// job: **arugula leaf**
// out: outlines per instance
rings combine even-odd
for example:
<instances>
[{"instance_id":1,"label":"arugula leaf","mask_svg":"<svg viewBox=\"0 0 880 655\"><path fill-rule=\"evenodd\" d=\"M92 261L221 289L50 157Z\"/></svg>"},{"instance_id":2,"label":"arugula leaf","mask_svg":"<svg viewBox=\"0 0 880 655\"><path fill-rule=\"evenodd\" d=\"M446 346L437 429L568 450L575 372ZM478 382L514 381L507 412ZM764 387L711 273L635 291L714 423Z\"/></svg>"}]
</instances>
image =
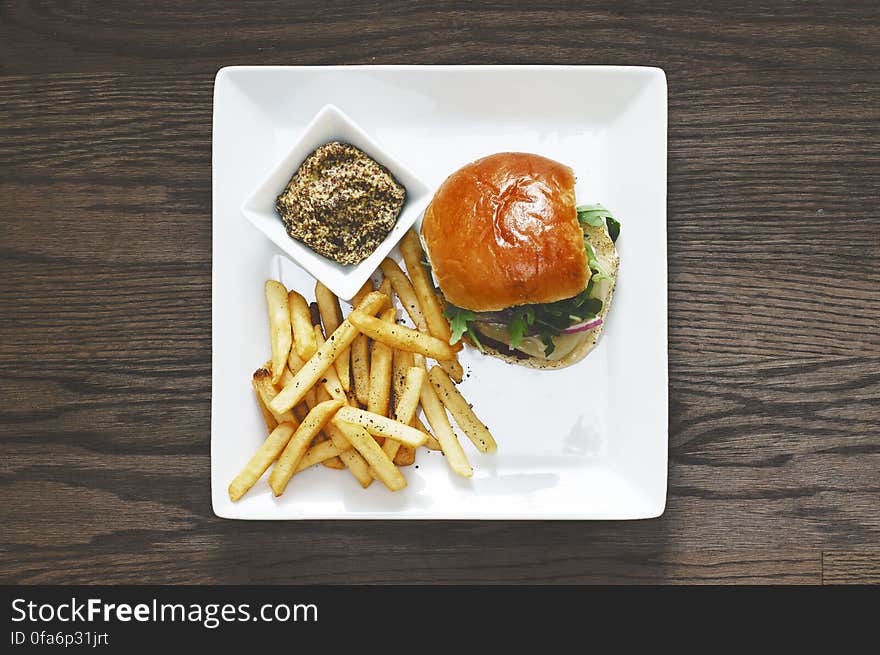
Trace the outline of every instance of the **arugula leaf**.
<instances>
[{"instance_id":1,"label":"arugula leaf","mask_svg":"<svg viewBox=\"0 0 880 655\"><path fill-rule=\"evenodd\" d=\"M606 208L599 204L593 204L591 205L581 205L576 208L578 219L582 223L596 227L603 227L605 219L611 215Z\"/></svg>"},{"instance_id":2,"label":"arugula leaf","mask_svg":"<svg viewBox=\"0 0 880 655\"><path fill-rule=\"evenodd\" d=\"M471 329L470 323L477 319L477 314L471 311L462 309L448 303L446 303L444 314L450 321L451 336L449 341L450 345L456 344L466 335L482 353L484 349L477 336L475 331Z\"/></svg>"},{"instance_id":3,"label":"arugula leaf","mask_svg":"<svg viewBox=\"0 0 880 655\"><path fill-rule=\"evenodd\" d=\"M596 212L590 211L582 211L578 210L578 219L580 223L590 225L594 227L601 227L604 222L602 216Z\"/></svg>"},{"instance_id":4,"label":"arugula leaf","mask_svg":"<svg viewBox=\"0 0 880 655\"><path fill-rule=\"evenodd\" d=\"M619 237L620 231L621 226L619 221L618 221L609 214L606 218L608 232L612 242L616 243L617 238Z\"/></svg>"},{"instance_id":5,"label":"arugula leaf","mask_svg":"<svg viewBox=\"0 0 880 655\"><path fill-rule=\"evenodd\" d=\"M579 205L576 209L579 222L587 224L596 227L602 227L606 219L611 216L610 212L601 204Z\"/></svg>"},{"instance_id":6,"label":"arugula leaf","mask_svg":"<svg viewBox=\"0 0 880 655\"><path fill-rule=\"evenodd\" d=\"M451 332L450 345L453 345L461 340L462 336L469 330L469 322L476 320L476 314L470 311L448 305L444 313L450 320L450 326Z\"/></svg>"},{"instance_id":7,"label":"arugula leaf","mask_svg":"<svg viewBox=\"0 0 880 655\"><path fill-rule=\"evenodd\" d=\"M511 338L511 343L512 347L517 348L521 345L523 337L529 332L528 326L534 325L535 319L535 312L533 308L528 307L517 310L508 325L508 332Z\"/></svg>"},{"instance_id":8,"label":"arugula leaf","mask_svg":"<svg viewBox=\"0 0 880 655\"><path fill-rule=\"evenodd\" d=\"M588 257L589 266L593 274L593 279L597 280L610 279L610 276L604 268L599 262L592 246L585 236L584 240L584 244Z\"/></svg>"},{"instance_id":9,"label":"arugula leaf","mask_svg":"<svg viewBox=\"0 0 880 655\"><path fill-rule=\"evenodd\" d=\"M595 227L606 227L612 242L616 242L620 232L620 224L602 204L592 204L590 205L581 205L576 208L579 221L583 224L589 225Z\"/></svg>"},{"instance_id":10,"label":"arugula leaf","mask_svg":"<svg viewBox=\"0 0 880 655\"><path fill-rule=\"evenodd\" d=\"M481 352L485 352L484 348L477 336L477 332L474 330L468 330L468 337Z\"/></svg>"},{"instance_id":11,"label":"arugula leaf","mask_svg":"<svg viewBox=\"0 0 880 655\"><path fill-rule=\"evenodd\" d=\"M587 315L581 320L588 320L596 317L601 312L603 305L603 301L599 298L588 298L583 308L586 310Z\"/></svg>"},{"instance_id":12,"label":"arugula leaf","mask_svg":"<svg viewBox=\"0 0 880 655\"><path fill-rule=\"evenodd\" d=\"M511 340L511 345L513 348L517 348L521 345L523 337L527 331L524 316L518 315L512 319L508 326L508 330Z\"/></svg>"}]
</instances>

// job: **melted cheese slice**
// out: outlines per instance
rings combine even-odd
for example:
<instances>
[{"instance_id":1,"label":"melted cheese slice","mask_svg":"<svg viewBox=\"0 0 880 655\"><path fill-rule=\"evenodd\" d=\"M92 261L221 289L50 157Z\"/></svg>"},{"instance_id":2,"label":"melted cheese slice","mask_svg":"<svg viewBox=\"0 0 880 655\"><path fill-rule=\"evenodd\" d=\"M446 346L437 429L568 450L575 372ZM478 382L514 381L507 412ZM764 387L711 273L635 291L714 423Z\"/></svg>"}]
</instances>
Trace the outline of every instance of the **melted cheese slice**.
<instances>
[{"instance_id":1,"label":"melted cheese slice","mask_svg":"<svg viewBox=\"0 0 880 655\"><path fill-rule=\"evenodd\" d=\"M537 358L553 360L561 359L572 351L579 342L581 334L563 334L554 338L555 349L548 358L544 355L545 345L538 337L530 336L524 337L520 345L517 349L529 355ZM510 345L510 337L506 326L474 322L477 331L485 336L498 342Z\"/></svg>"}]
</instances>

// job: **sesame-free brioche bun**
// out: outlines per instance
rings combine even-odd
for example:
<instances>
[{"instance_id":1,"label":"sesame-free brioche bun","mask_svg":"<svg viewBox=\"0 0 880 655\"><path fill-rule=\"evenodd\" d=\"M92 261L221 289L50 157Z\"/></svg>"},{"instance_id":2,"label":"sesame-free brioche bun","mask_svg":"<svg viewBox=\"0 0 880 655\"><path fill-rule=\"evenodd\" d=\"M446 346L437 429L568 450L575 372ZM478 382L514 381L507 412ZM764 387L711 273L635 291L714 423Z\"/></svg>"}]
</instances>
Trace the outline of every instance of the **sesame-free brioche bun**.
<instances>
[{"instance_id":1,"label":"sesame-free brioche bun","mask_svg":"<svg viewBox=\"0 0 880 655\"><path fill-rule=\"evenodd\" d=\"M456 306L477 312L494 311L525 304L548 303L572 297L585 289L590 276L583 232L577 218L573 171L565 165L535 154L506 152L491 155L468 164L449 176L438 189L423 217L421 236L436 280L446 299Z\"/></svg>"}]
</instances>

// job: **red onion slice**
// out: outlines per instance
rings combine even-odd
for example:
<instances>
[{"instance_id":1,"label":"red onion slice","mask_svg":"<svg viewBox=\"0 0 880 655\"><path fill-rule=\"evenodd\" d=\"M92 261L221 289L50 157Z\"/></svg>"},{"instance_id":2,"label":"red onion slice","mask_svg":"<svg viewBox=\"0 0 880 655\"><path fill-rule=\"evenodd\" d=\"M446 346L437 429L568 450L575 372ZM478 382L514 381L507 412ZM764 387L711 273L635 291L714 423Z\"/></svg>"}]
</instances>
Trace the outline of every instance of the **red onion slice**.
<instances>
[{"instance_id":1,"label":"red onion slice","mask_svg":"<svg viewBox=\"0 0 880 655\"><path fill-rule=\"evenodd\" d=\"M595 318L583 323L572 326L563 331L563 334L570 334L583 332L602 325L603 321L601 318Z\"/></svg>"}]
</instances>

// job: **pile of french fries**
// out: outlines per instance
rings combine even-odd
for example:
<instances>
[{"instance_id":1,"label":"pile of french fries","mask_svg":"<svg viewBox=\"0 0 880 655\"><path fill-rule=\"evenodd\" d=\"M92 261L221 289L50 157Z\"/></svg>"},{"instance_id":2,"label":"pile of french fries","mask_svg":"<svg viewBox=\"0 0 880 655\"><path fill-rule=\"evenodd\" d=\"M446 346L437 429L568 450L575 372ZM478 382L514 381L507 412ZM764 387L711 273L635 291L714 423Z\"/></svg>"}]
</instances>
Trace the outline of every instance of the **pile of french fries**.
<instances>
[{"instance_id":1,"label":"pile of french fries","mask_svg":"<svg viewBox=\"0 0 880 655\"><path fill-rule=\"evenodd\" d=\"M497 449L494 438L456 386L464 374L456 354L462 345L450 346L450 328L428 272L422 264L424 255L417 235L412 230L403 238L401 249L409 278L391 258L381 263L383 279L377 290L369 280L352 299L352 312L343 319L339 299L319 282L315 288L316 303L311 304L300 294L271 279L265 285L270 331L271 360L255 371L251 382L269 435L229 486L229 497L236 502L272 467L267 480L275 495L280 497L296 474L317 464L336 469L347 469L365 489L376 478L392 491L401 490L407 483L399 468L414 463L418 446L442 451L450 468L458 475L471 478L473 469L450 422L447 410L480 452L489 454ZM398 324L395 294L416 329ZM432 431L419 419L420 407ZM427 359L438 362L429 368Z\"/></svg>"}]
</instances>

